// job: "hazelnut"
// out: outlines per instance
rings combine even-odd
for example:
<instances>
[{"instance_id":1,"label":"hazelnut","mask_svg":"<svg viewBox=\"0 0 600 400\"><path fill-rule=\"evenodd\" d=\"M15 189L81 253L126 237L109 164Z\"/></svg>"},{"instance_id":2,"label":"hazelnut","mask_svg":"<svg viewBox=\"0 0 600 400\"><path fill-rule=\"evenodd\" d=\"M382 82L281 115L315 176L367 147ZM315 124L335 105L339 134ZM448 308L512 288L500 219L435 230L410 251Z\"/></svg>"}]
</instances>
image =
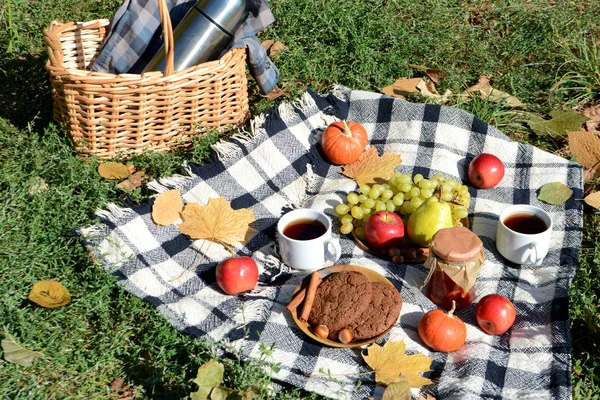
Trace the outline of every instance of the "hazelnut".
<instances>
[{"instance_id":1,"label":"hazelnut","mask_svg":"<svg viewBox=\"0 0 600 400\"><path fill-rule=\"evenodd\" d=\"M327 326L322 324L317 326L313 329L313 333L318 336L324 339L327 339L329 335L329 330Z\"/></svg>"},{"instance_id":2,"label":"hazelnut","mask_svg":"<svg viewBox=\"0 0 600 400\"><path fill-rule=\"evenodd\" d=\"M401 255L397 255L392 258L392 262L396 264L402 264L404 261L404 257Z\"/></svg>"},{"instance_id":3,"label":"hazelnut","mask_svg":"<svg viewBox=\"0 0 600 400\"><path fill-rule=\"evenodd\" d=\"M353 339L353 334L351 330L346 328L347 329L343 329L339 332L338 339L340 342L345 344L350 343Z\"/></svg>"},{"instance_id":4,"label":"hazelnut","mask_svg":"<svg viewBox=\"0 0 600 400\"><path fill-rule=\"evenodd\" d=\"M388 251L388 255L393 258L393 257L397 256L401 254L401 249L395 246L391 246Z\"/></svg>"}]
</instances>

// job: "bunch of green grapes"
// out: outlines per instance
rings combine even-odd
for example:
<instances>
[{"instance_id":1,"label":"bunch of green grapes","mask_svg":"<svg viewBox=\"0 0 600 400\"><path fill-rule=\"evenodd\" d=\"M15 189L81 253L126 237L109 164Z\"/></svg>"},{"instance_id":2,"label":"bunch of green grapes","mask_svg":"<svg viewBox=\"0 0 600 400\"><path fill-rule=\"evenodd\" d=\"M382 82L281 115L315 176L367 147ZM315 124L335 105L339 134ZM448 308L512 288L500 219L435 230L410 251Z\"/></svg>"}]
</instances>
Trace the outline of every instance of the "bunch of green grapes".
<instances>
[{"instance_id":1,"label":"bunch of green grapes","mask_svg":"<svg viewBox=\"0 0 600 400\"><path fill-rule=\"evenodd\" d=\"M427 199L434 196L448 202L452 209L452 217L456 226L463 225L460 221L468 216L468 208L471 200L468 187L452 179L445 179L442 174L437 174L428 179L419 174L412 176L396 172L387 182L373 185L361 185L358 190L348 193L346 202L338 204L335 209L341 223L340 233L345 234L353 233L360 239L364 239L364 224L373 213L384 210L398 213L405 219Z\"/></svg>"}]
</instances>

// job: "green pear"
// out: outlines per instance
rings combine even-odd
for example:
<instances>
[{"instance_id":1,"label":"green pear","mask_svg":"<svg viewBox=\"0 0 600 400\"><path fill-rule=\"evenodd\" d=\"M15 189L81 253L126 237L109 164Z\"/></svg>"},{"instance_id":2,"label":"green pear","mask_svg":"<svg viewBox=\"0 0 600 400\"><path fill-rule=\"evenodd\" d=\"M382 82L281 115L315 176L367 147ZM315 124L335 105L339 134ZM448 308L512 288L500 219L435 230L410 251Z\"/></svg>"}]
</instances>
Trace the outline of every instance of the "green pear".
<instances>
[{"instance_id":1,"label":"green pear","mask_svg":"<svg viewBox=\"0 0 600 400\"><path fill-rule=\"evenodd\" d=\"M451 210L451 206L446 202L432 196L423 202L409 217L407 225L407 233L410 240L416 244L424 247L428 247L435 233L439 230L445 228L449 228L454 227Z\"/></svg>"}]
</instances>

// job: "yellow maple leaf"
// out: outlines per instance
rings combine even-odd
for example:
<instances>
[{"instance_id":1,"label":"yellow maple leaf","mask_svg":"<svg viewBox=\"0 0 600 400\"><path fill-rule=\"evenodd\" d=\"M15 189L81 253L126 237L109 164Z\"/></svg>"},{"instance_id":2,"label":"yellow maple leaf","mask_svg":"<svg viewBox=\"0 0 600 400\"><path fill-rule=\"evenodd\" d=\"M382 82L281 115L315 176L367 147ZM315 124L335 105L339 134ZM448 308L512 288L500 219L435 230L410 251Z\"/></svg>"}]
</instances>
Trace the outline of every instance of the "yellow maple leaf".
<instances>
[{"instance_id":1,"label":"yellow maple leaf","mask_svg":"<svg viewBox=\"0 0 600 400\"><path fill-rule=\"evenodd\" d=\"M160 193L154 201L152 208L152 220L158 225L167 226L177 221L180 217L180 213L183 208L183 202L178 188Z\"/></svg>"},{"instance_id":2,"label":"yellow maple leaf","mask_svg":"<svg viewBox=\"0 0 600 400\"><path fill-rule=\"evenodd\" d=\"M371 184L375 183L379 180L388 180L393 174L396 168L402 161L400 154L389 153L379 156L376 148L371 146L355 161L343 167L342 174L356 181L359 186L365 184Z\"/></svg>"},{"instance_id":3,"label":"yellow maple leaf","mask_svg":"<svg viewBox=\"0 0 600 400\"><path fill-rule=\"evenodd\" d=\"M249 230L249 224L255 221L254 215L252 210L245 209L233 210L230 202L221 197L209 199L207 205L203 206L193 202L187 203L181 215L184 221L179 225L180 233L187 235L192 239L200 239L209 240L218 243L225 243L231 245L244 241Z\"/></svg>"},{"instance_id":4,"label":"yellow maple leaf","mask_svg":"<svg viewBox=\"0 0 600 400\"><path fill-rule=\"evenodd\" d=\"M45 308L56 308L67 304L71 300L71 296L67 289L59 282L55 280L47 280L45 281L39 281L34 284L28 296L28 299Z\"/></svg>"},{"instance_id":5,"label":"yellow maple leaf","mask_svg":"<svg viewBox=\"0 0 600 400\"><path fill-rule=\"evenodd\" d=\"M397 381L404 381L409 383L411 387L418 388L433 382L419 374L430 371L430 364L434 360L420 353L412 355L406 355L406 346L403 340L397 342L388 342L382 347L375 343L367 348L368 355L363 354L363 357L371 369L376 373L375 378L377 383L387 385Z\"/></svg>"},{"instance_id":6,"label":"yellow maple leaf","mask_svg":"<svg viewBox=\"0 0 600 400\"><path fill-rule=\"evenodd\" d=\"M111 180L117 180L126 178L132 174L130 167L118 162L106 162L98 165L98 171L101 176L106 179Z\"/></svg>"},{"instance_id":7,"label":"yellow maple leaf","mask_svg":"<svg viewBox=\"0 0 600 400\"><path fill-rule=\"evenodd\" d=\"M409 382L401 381L399 382L395 382L388 385L385 390L382 396L382 400L411 400L411 394Z\"/></svg>"}]
</instances>

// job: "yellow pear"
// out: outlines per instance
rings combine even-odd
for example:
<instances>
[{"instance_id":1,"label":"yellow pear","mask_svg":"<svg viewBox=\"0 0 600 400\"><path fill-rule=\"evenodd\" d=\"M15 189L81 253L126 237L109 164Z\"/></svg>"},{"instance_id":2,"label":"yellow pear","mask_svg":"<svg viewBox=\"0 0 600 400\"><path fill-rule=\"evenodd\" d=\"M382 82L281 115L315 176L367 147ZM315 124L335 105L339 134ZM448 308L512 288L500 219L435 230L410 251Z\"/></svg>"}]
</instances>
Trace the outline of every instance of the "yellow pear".
<instances>
[{"instance_id":1,"label":"yellow pear","mask_svg":"<svg viewBox=\"0 0 600 400\"><path fill-rule=\"evenodd\" d=\"M435 197L430 197L421 204L409 217L407 225L407 232L408 236L413 243L424 247L428 247L435 233L439 230L445 228L450 228L454 226L452 217L451 208L449 204Z\"/></svg>"}]
</instances>

